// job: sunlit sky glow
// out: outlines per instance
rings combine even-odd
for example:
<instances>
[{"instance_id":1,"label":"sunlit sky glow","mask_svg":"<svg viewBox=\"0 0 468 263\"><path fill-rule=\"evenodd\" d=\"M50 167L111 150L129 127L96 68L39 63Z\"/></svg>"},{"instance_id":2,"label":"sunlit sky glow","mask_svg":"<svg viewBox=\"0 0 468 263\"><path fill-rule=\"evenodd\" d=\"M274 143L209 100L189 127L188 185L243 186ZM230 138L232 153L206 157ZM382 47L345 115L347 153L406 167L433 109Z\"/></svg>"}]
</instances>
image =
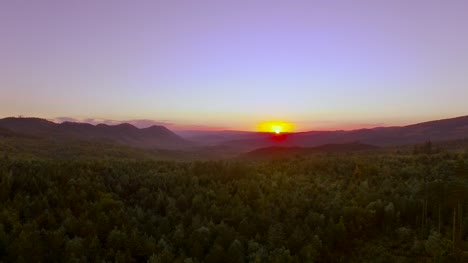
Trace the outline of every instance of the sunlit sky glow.
<instances>
[{"instance_id":1,"label":"sunlit sky glow","mask_svg":"<svg viewBox=\"0 0 468 263\"><path fill-rule=\"evenodd\" d=\"M293 1L224 1L220 0L202 1L164 1L84 0L76 1L34 0L0 1L0 117L21 115L47 118L113 122L127 121L166 124L173 129L223 129L256 130L258 123L273 119L286 120L295 124L297 130L351 129L365 127L399 125L468 114L468 1L416 1Z\"/></svg>"},{"instance_id":2,"label":"sunlit sky glow","mask_svg":"<svg viewBox=\"0 0 468 263\"><path fill-rule=\"evenodd\" d=\"M268 121L260 123L257 127L257 131L264 132L270 132L278 134L283 133L289 133L294 131L295 127L296 126L292 123L287 122L283 121Z\"/></svg>"}]
</instances>

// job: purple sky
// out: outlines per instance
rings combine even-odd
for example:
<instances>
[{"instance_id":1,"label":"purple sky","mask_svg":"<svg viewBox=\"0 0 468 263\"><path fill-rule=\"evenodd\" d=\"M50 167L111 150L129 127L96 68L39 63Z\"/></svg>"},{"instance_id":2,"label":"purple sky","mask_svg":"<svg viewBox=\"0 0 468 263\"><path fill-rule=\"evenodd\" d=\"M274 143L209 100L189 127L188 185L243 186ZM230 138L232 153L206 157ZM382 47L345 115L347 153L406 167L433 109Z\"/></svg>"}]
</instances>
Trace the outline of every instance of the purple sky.
<instances>
[{"instance_id":1,"label":"purple sky","mask_svg":"<svg viewBox=\"0 0 468 263\"><path fill-rule=\"evenodd\" d=\"M161 123L173 128L216 128L253 130L260 121L283 120L295 123L298 130L338 129L405 124L468 114L468 1L447 0L443 1L379 1L305 1L283 0L195 1L81 0L77 1L51 0L9 0L0 2L0 117L21 115L56 119L65 117L83 121Z\"/></svg>"}]
</instances>

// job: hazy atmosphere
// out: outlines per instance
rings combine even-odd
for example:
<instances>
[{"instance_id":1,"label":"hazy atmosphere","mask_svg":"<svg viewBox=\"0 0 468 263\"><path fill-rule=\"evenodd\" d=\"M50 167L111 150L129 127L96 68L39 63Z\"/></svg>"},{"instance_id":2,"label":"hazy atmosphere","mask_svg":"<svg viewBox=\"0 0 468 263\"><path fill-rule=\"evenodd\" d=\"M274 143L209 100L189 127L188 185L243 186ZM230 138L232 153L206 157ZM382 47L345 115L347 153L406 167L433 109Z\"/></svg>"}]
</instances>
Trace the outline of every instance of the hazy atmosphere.
<instances>
[{"instance_id":1,"label":"hazy atmosphere","mask_svg":"<svg viewBox=\"0 0 468 263\"><path fill-rule=\"evenodd\" d=\"M34 116L58 121L73 120L95 123L131 122L142 128L155 123L164 124L172 129L214 129L255 130L259 121L284 120L294 123L297 130L347 129L408 124L463 115L468 112L468 73L468 1L188 1L60 1L44 0L40 1L1 1L0 6L0 116Z\"/></svg>"}]
</instances>

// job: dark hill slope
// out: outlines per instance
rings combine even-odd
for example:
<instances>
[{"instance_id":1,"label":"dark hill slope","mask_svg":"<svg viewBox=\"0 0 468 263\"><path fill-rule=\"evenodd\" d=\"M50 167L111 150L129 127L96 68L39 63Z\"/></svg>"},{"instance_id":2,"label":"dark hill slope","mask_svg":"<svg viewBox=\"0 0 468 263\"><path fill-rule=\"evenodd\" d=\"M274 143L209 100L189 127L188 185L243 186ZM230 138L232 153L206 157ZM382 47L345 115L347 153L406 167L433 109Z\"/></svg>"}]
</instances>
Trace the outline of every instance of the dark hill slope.
<instances>
[{"instance_id":1,"label":"dark hill slope","mask_svg":"<svg viewBox=\"0 0 468 263\"><path fill-rule=\"evenodd\" d=\"M355 142L356 143L340 144L328 144L315 147L270 147L257 149L244 154L240 156L243 159L270 159L287 158L292 157L299 156L303 157L315 154L326 153L346 153L366 151L370 151L379 149L379 147L374 146L366 144Z\"/></svg>"},{"instance_id":2,"label":"dark hill slope","mask_svg":"<svg viewBox=\"0 0 468 263\"><path fill-rule=\"evenodd\" d=\"M381 127L370 129L363 129L347 131L315 131L295 133L288 134L286 140L279 142L271 139L271 135L265 134L253 133L249 136L245 135L242 139L236 138L219 143L243 151L250 151L258 148L273 147L313 147L326 144L346 144L358 141L364 144L380 146L392 146L422 143L429 140L433 142L455 140L468 138L468 116L462 117L426 122L412 125L397 127Z\"/></svg>"},{"instance_id":3,"label":"dark hill slope","mask_svg":"<svg viewBox=\"0 0 468 263\"><path fill-rule=\"evenodd\" d=\"M65 142L72 140L99 140L118 143L126 145L144 148L175 149L179 149L191 147L192 143L180 137L165 127L161 126L154 126L144 129L140 129L130 124L108 125L103 124L95 125L84 123L65 122L58 124L46 120L35 118L6 118L0 120L0 129L14 133Z\"/></svg>"}]
</instances>

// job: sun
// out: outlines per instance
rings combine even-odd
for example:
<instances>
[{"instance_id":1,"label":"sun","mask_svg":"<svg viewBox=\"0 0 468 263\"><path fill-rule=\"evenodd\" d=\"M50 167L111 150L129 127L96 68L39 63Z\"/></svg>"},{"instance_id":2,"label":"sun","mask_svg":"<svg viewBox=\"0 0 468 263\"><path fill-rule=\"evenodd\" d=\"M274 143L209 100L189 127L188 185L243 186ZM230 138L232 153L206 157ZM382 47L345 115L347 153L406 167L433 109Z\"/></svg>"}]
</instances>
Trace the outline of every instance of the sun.
<instances>
[{"instance_id":1,"label":"sun","mask_svg":"<svg viewBox=\"0 0 468 263\"><path fill-rule=\"evenodd\" d=\"M266 121L268 122L263 122L258 125L257 128L258 131L261 132L273 133L279 135L279 134L292 132L294 129L294 124L288 122L282 121Z\"/></svg>"},{"instance_id":2,"label":"sun","mask_svg":"<svg viewBox=\"0 0 468 263\"><path fill-rule=\"evenodd\" d=\"M281 125L272 125L271 129L274 133L279 134L283 131L281 130L283 130Z\"/></svg>"}]
</instances>

